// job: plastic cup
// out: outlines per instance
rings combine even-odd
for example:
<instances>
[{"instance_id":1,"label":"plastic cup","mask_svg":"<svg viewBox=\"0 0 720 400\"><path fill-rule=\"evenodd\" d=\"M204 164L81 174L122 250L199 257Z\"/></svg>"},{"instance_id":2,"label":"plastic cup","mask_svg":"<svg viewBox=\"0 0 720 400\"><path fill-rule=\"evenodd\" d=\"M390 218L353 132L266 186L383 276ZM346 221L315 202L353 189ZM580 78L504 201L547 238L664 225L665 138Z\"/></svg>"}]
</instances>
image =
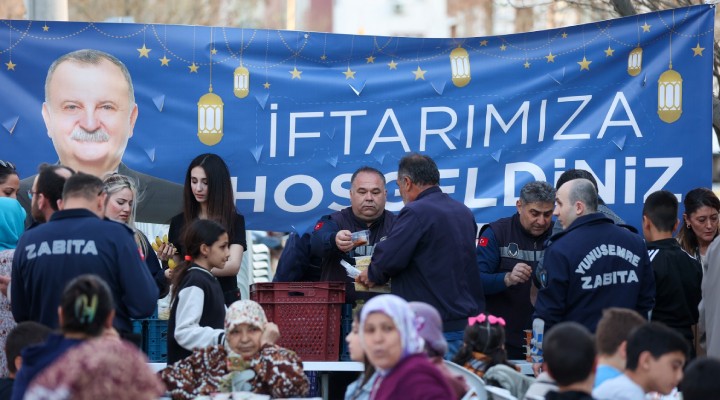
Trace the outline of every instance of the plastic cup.
<instances>
[{"instance_id":1,"label":"plastic cup","mask_svg":"<svg viewBox=\"0 0 720 400\"><path fill-rule=\"evenodd\" d=\"M363 230L361 231L353 232L351 235L351 240L354 246L360 246L367 245L369 241L369 238L370 234L369 230Z\"/></svg>"}]
</instances>

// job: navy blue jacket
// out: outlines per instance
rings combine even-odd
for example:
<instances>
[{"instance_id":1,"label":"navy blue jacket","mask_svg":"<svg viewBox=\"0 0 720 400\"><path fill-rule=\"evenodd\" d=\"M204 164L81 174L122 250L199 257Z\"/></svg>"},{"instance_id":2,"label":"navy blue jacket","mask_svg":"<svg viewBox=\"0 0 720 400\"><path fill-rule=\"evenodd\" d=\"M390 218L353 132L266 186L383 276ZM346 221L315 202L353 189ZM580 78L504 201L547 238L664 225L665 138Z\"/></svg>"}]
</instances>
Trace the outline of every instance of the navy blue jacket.
<instances>
[{"instance_id":1,"label":"navy blue jacket","mask_svg":"<svg viewBox=\"0 0 720 400\"><path fill-rule=\"evenodd\" d=\"M366 222L359 219L353 214L351 206L340 211L322 217L317 223L311 236L311 253L313 257L318 257L322 259L320 281L346 281L346 303L352 303L357 299L368 299L376 294L371 292L355 293L353 279L348 277L344 267L339 263L343 259L352 265L356 264L354 257L361 256L372 256L376 245L388 236L397 217L392 213L386 210L380 216L368 226ZM355 247L346 254L338 249L335 241L336 235L339 230L348 230L352 232L366 230L370 231L369 241L367 245Z\"/></svg>"},{"instance_id":2,"label":"navy blue jacket","mask_svg":"<svg viewBox=\"0 0 720 400\"><path fill-rule=\"evenodd\" d=\"M525 263L535 271L538 263L543 258L545 243L553 228L549 226L547 231L536 237L532 235L521 226L519 213L515 213L513 216L500 219L482 228L477 249L477 259L486 298L486 312L504 318L507 324L505 328L506 336L506 348L509 358L514 359L524 358L526 341L524 330L531 330L534 307L531 302L531 292L532 280L508 287L504 283L505 274L511 272L517 263Z\"/></svg>"},{"instance_id":3,"label":"navy blue jacket","mask_svg":"<svg viewBox=\"0 0 720 400\"><path fill-rule=\"evenodd\" d=\"M640 236L618 225L600 213L592 213L578 218L565 230L551 237L543 259L538 267L540 274L546 277L540 280L546 282L538 293L534 316L545 321L545 333L555 324L564 321L578 322L594 332L603 309L611 307L633 308L646 318L654 306L655 290L655 279L644 241Z\"/></svg>"},{"instance_id":4,"label":"navy blue jacket","mask_svg":"<svg viewBox=\"0 0 720 400\"><path fill-rule=\"evenodd\" d=\"M275 273L273 278L273 282L299 282L320 281L320 276L322 259L311 255L311 242L312 226L302 234L294 232L290 233L278 261Z\"/></svg>"},{"instance_id":5,"label":"navy blue jacket","mask_svg":"<svg viewBox=\"0 0 720 400\"><path fill-rule=\"evenodd\" d=\"M376 244L369 271L369 280L382 285L391 278L391 292L409 301L423 301L433 306L439 311L446 332L463 330L467 323L467 317L476 315L484 309L484 296L475 254L476 242L476 224L473 214L468 207L444 194L437 185L422 191L414 201L407 203L401 211L387 239Z\"/></svg>"},{"instance_id":6,"label":"navy blue jacket","mask_svg":"<svg viewBox=\"0 0 720 400\"><path fill-rule=\"evenodd\" d=\"M124 224L101 219L87 209L69 209L55 212L49 221L25 232L18 243L12 265L11 305L14 318L17 322L32 320L53 328L58 328L57 309L60 303L61 295L68 282L82 274L95 274L107 283L113 296L116 314L113 325L121 333L133 332L130 318L143 318L151 316L157 307L158 288L146 265L141 259L131 230Z\"/></svg>"}]
</instances>

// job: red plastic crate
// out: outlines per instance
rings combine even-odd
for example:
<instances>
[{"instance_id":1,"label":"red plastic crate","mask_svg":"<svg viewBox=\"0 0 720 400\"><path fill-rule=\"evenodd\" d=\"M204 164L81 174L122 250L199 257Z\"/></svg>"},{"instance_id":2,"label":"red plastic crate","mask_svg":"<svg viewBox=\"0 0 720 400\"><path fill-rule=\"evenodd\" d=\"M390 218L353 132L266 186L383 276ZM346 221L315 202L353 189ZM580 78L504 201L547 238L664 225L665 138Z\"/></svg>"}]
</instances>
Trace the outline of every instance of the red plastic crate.
<instances>
[{"instance_id":1,"label":"red plastic crate","mask_svg":"<svg viewBox=\"0 0 720 400\"><path fill-rule=\"evenodd\" d=\"M345 282L275 282L273 283L256 283L251 286L250 298L260 304L263 308L269 321L273 322L279 326L280 338L278 345L294 351L305 361L337 361L339 356L342 307L345 301Z\"/></svg>"}]
</instances>

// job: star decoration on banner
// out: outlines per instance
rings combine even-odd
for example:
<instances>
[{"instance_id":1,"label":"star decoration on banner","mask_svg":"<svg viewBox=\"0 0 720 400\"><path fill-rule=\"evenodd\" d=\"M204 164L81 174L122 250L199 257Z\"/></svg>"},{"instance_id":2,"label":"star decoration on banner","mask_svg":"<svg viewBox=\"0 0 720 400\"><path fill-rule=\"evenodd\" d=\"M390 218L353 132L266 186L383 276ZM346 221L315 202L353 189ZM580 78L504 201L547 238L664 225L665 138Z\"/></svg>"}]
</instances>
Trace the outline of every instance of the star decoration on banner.
<instances>
[{"instance_id":1,"label":"star decoration on banner","mask_svg":"<svg viewBox=\"0 0 720 400\"><path fill-rule=\"evenodd\" d=\"M553 62L554 64L555 57L557 57L550 52L545 58L546 58L548 63Z\"/></svg>"},{"instance_id":2,"label":"star decoration on banner","mask_svg":"<svg viewBox=\"0 0 720 400\"><path fill-rule=\"evenodd\" d=\"M149 53L151 50L146 47L144 43L142 47L143 48L136 49L139 53L139 58L143 57L148 58L149 58Z\"/></svg>"},{"instance_id":3,"label":"star decoration on banner","mask_svg":"<svg viewBox=\"0 0 720 400\"><path fill-rule=\"evenodd\" d=\"M391 62L386 65L388 65L390 70L396 70L398 64L393 61L395 60L391 60Z\"/></svg>"},{"instance_id":4,"label":"star decoration on banner","mask_svg":"<svg viewBox=\"0 0 720 400\"><path fill-rule=\"evenodd\" d=\"M483 40L480 42L480 46L487 46L488 44L488 40Z\"/></svg>"},{"instance_id":5,"label":"star decoration on banner","mask_svg":"<svg viewBox=\"0 0 720 400\"><path fill-rule=\"evenodd\" d=\"M159 61L161 62L161 66L169 66L169 63L170 59L168 59L164 54L163 58L160 58Z\"/></svg>"},{"instance_id":6,"label":"star decoration on banner","mask_svg":"<svg viewBox=\"0 0 720 400\"><path fill-rule=\"evenodd\" d=\"M292 74L292 78L290 79L301 79L301 77L302 71L297 70L297 69L296 65L293 70L288 72Z\"/></svg>"},{"instance_id":7,"label":"star decoration on banner","mask_svg":"<svg viewBox=\"0 0 720 400\"><path fill-rule=\"evenodd\" d=\"M323 61L327 59L327 57L324 53L320 58L322 61L323 59Z\"/></svg>"},{"instance_id":8,"label":"star decoration on banner","mask_svg":"<svg viewBox=\"0 0 720 400\"><path fill-rule=\"evenodd\" d=\"M609 47L605 50L604 51L606 55L606 57L610 57L614 55L613 54L615 50L608 46Z\"/></svg>"},{"instance_id":9,"label":"star decoration on banner","mask_svg":"<svg viewBox=\"0 0 720 400\"><path fill-rule=\"evenodd\" d=\"M45 24L42 28L44 32L48 32L50 28L49 29L49 25L48 27L46 23Z\"/></svg>"},{"instance_id":10,"label":"star decoration on banner","mask_svg":"<svg viewBox=\"0 0 720 400\"><path fill-rule=\"evenodd\" d=\"M13 70L14 72L16 64L15 64L11 61L13 60L9 60L5 65L7 66L7 70Z\"/></svg>"},{"instance_id":11,"label":"star decoration on banner","mask_svg":"<svg viewBox=\"0 0 720 400\"><path fill-rule=\"evenodd\" d=\"M425 80L424 74L428 71L424 70L422 70L419 65L417 68L417 70L411 72L415 75L415 80L416 80L420 79Z\"/></svg>"},{"instance_id":12,"label":"star decoration on banner","mask_svg":"<svg viewBox=\"0 0 720 400\"><path fill-rule=\"evenodd\" d=\"M526 69L530 68L531 64L530 65L529 61L526 60L524 64L523 64Z\"/></svg>"},{"instance_id":13,"label":"star decoration on banner","mask_svg":"<svg viewBox=\"0 0 720 400\"><path fill-rule=\"evenodd\" d=\"M213 55L217 54L217 49L213 48L211 50L211 54Z\"/></svg>"},{"instance_id":14,"label":"star decoration on banner","mask_svg":"<svg viewBox=\"0 0 720 400\"><path fill-rule=\"evenodd\" d=\"M503 44L500 46L500 50L502 51L505 51L507 47L505 44Z\"/></svg>"},{"instance_id":15,"label":"star decoration on banner","mask_svg":"<svg viewBox=\"0 0 720 400\"><path fill-rule=\"evenodd\" d=\"M348 66L347 70L343 72L341 72L345 75L346 79L355 79L355 75L356 71L352 71Z\"/></svg>"},{"instance_id":16,"label":"star decoration on banner","mask_svg":"<svg viewBox=\"0 0 720 400\"><path fill-rule=\"evenodd\" d=\"M371 55L372 56L367 57L366 59L366 63L374 63L375 59L375 57Z\"/></svg>"},{"instance_id":17,"label":"star decoration on banner","mask_svg":"<svg viewBox=\"0 0 720 400\"><path fill-rule=\"evenodd\" d=\"M188 68L190 69L190 73L197 73L199 66L197 65L193 62Z\"/></svg>"},{"instance_id":18,"label":"star decoration on banner","mask_svg":"<svg viewBox=\"0 0 720 400\"><path fill-rule=\"evenodd\" d=\"M271 85L269 82L265 82L263 85L263 86L265 89L269 89Z\"/></svg>"},{"instance_id":19,"label":"star decoration on banner","mask_svg":"<svg viewBox=\"0 0 720 400\"><path fill-rule=\"evenodd\" d=\"M582 61L581 62L577 62L580 66L581 67L581 71L584 70L588 70L589 72L589 66L592 61L587 60L585 56L584 56Z\"/></svg>"},{"instance_id":20,"label":"star decoration on banner","mask_svg":"<svg viewBox=\"0 0 720 400\"><path fill-rule=\"evenodd\" d=\"M569 35L565 32L563 32L561 36L562 36L563 39L566 39L568 36Z\"/></svg>"},{"instance_id":21,"label":"star decoration on banner","mask_svg":"<svg viewBox=\"0 0 720 400\"><path fill-rule=\"evenodd\" d=\"M643 30L643 32L649 32L650 30L651 25L648 25L646 21L641 27Z\"/></svg>"},{"instance_id":22,"label":"star decoration on banner","mask_svg":"<svg viewBox=\"0 0 720 400\"><path fill-rule=\"evenodd\" d=\"M692 48L693 52L694 52L693 57L700 55L698 56L700 56L704 55L702 53L705 48L701 47L700 48L699 41L696 46L697 47Z\"/></svg>"}]
</instances>

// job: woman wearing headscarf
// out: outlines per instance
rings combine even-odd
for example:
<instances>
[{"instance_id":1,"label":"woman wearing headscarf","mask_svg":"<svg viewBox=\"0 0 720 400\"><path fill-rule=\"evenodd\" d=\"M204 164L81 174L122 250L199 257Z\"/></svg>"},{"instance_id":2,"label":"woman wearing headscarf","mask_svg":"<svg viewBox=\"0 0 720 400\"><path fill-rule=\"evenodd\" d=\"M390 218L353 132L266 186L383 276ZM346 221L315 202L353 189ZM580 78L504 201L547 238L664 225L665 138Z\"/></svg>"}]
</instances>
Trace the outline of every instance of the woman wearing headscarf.
<instances>
[{"instance_id":1,"label":"woman wearing headscarf","mask_svg":"<svg viewBox=\"0 0 720 400\"><path fill-rule=\"evenodd\" d=\"M17 200L11 197L0 197L0 277L8 280L11 275L11 267L16 245L24 230L24 223L26 212ZM11 312L10 303L7 297L6 286L4 291L0 292L0 349L4 349L9 332L17 325ZM0 377L6 377L9 373L6 359L3 355L0 359Z\"/></svg>"},{"instance_id":2,"label":"woman wearing headscarf","mask_svg":"<svg viewBox=\"0 0 720 400\"><path fill-rule=\"evenodd\" d=\"M458 399L463 398L467 392L469 388L463 377L450 371L445 363L444 356L448 349L448 345L443 333L443 328L442 319L438 311L432 305L422 302L409 302L410 309L415 313L418 324L418 334L425 341L424 349L429 359L439 370L443 375L455 393Z\"/></svg>"},{"instance_id":3,"label":"woman wearing headscarf","mask_svg":"<svg viewBox=\"0 0 720 400\"><path fill-rule=\"evenodd\" d=\"M361 314L361 342L368 360L376 369L378 376L369 398L376 400L404 398L421 399L456 399L455 394L442 374L429 360L424 351L424 341L418 334L418 320L406 301L396 295L380 295L369 300L363 308Z\"/></svg>"},{"instance_id":4,"label":"woman wearing headscarf","mask_svg":"<svg viewBox=\"0 0 720 400\"><path fill-rule=\"evenodd\" d=\"M171 365L161 371L161 377L165 383L173 399L190 399L219 392L250 392L269 395L274 398L301 397L308 395L309 384L302 367L302 361L295 353L274 344L279 337L277 325L268 322L262 307L256 302L249 300L241 300L233 303L227 310L225 320L225 345L217 345L195 350L190 356Z\"/></svg>"}]
</instances>

